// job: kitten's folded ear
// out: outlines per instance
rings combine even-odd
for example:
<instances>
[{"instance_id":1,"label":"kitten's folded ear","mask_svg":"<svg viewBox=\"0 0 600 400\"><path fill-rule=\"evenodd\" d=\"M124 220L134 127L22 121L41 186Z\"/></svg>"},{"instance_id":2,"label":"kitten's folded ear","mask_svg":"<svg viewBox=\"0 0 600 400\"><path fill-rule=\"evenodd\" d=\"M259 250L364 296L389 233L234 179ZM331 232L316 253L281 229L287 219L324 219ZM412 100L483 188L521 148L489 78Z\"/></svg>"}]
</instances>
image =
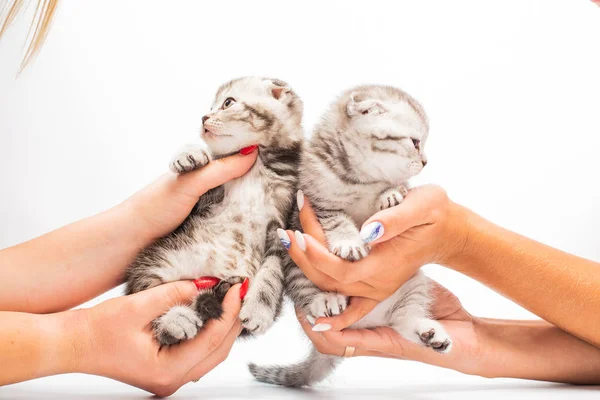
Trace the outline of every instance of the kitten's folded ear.
<instances>
[{"instance_id":1,"label":"kitten's folded ear","mask_svg":"<svg viewBox=\"0 0 600 400\"><path fill-rule=\"evenodd\" d=\"M278 100L285 102L289 99L289 95L292 90L291 89L286 82L276 79L270 79L266 81L266 82L269 89L273 97Z\"/></svg>"},{"instance_id":2,"label":"kitten's folded ear","mask_svg":"<svg viewBox=\"0 0 600 400\"><path fill-rule=\"evenodd\" d=\"M349 117L353 117L357 115L364 114L364 115L369 114L374 115L381 114L387 111L384 105L380 101L372 99L368 99L362 98L360 94L353 92L351 95L346 107L346 112Z\"/></svg>"}]
</instances>

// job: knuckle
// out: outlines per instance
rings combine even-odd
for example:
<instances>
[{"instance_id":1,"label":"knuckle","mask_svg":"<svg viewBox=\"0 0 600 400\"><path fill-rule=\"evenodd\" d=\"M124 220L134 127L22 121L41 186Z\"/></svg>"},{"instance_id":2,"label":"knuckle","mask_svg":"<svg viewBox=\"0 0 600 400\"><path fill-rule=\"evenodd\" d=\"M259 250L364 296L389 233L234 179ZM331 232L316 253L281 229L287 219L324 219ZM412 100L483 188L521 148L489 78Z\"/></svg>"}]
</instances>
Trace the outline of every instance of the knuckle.
<instances>
[{"instance_id":1,"label":"knuckle","mask_svg":"<svg viewBox=\"0 0 600 400\"><path fill-rule=\"evenodd\" d=\"M170 286L169 286L166 292L166 296L168 300L171 304L175 304L179 303L183 300L186 300L188 296L186 294L181 285L181 284L177 283Z\"/></svg>"}]
</instances>

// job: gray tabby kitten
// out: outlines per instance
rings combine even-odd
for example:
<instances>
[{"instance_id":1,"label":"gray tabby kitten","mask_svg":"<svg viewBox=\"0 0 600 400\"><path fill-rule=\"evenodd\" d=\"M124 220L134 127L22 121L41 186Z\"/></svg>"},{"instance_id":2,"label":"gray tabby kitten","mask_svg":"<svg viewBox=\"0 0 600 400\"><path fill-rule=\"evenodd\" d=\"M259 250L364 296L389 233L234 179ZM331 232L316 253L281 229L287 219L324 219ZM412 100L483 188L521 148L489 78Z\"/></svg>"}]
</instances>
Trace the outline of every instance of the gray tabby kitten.
<instances>
[{"instance_id":1,"label":"gray tabby kitten","mask_svg":"<svg viewBox=\"0 0 600 400\"><path fill-rule=\"evenodd\" d=\"M301 161L299 186L309 199L324 230L330 251L346 260L358 260L366 256L370 249L368 243L383 235L383 227L377 222L367 225L359 233L359 227L375 212L400 204L407 193L407 180L420 172L426 163L424 147L428 134L428 121L423 109L418 102L401 90L386 86L361 86L347 91L332 105L316 128L310 142L305 144ZM451 339L441 324L429 317L429 309L431 302L429 279L419 271L391 296L377 305L375 309L350 328L368 328L389 325L406 338L441 353L450 351ZM288 258L284 266L286 292L313 324L316 317L338 315L346 309L347 298L340 294L323 292L307 279L298 267ZM310 385L327 378L342 358L318 353L314 347L307 359L295 365L262 367L251 364L250 371L260 381L288 386ZM289 247L289 238L284 230L277 231L285 247ZM291 219L292 229L300 229L297 210ZM304 237L296 230L296 240L301 243ZM303 201L301 191L297 202Z\"/></svg>"},{"instance_id":2,"label":"gray tabby kitten","mask_svg":"<svg viewBox=\"0 0 600 400\"><path fill-rule=\"evenodd\" d=\"M184 147L170 164L172 170L179 174L203 167L215 159L238 152L247 146L259 145L259 153L257 161L247 174L212 190L201 197L190 215L179 228L142 251L126 273L127 295L168 282L214 275L223 281L213 289L201 290L191 306L175 306L153 322L155 336L161 345L171 345L185 339L192 339L208 320L220 318L222 311L222 300L230 286L246 278L250 278L250 285L239 315L246 335L266 332L280 313L283 289L282 259L288 256L281 247L276 232L277 227L285 226L291 210L298 177L298 166L303 135L301 124L303 103L286 83L279 80L254 77L245 77L228 82L218 89L210 112L202 118L202 143Z\"/></svg>"}]
</instances>

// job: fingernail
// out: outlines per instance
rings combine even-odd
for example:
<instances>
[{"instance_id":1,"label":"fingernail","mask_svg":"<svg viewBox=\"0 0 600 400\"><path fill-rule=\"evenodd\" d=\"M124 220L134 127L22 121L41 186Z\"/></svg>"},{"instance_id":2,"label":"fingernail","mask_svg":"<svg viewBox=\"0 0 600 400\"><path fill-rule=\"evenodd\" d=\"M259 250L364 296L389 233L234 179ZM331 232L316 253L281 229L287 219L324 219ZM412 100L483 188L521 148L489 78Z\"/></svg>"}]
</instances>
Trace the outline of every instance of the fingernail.
<instances>
[{"instance_id":1,"label":"fingernail","mask_svg":"<svg viewBox=\"0 0 600 400\"><path fill-rule=\"evenodd\" d=\"M305 239L302 233L298 231L295 231L295 238L298 245L302 251L305 251L306 249L306 244Z\"/></svg>"},{"instance_id":2,"label":"fingernail","mask_svg":"<svg viewBox=\"0 0 600 400\"><path fill-rule=\"evenodd\" d=\"M311 325L314 325L316 320L315 319L315 318L310 315L306 315L306 318Z\"/></svg>"},{"instance_id":3,"label":"fingernail","mask_svg":"<svg viewBox=\"0 0 600 400\"><path fill-rule=\"evenodd\" d=\"M376 221L368 224L361 229L360 234L361 239L366 243L369 243L378 239L384 234L384 227L380 222Z\"/></svg>"},{"instance_id":4,"label":"fingernail","mask_svg":"<svg viewBox=\"0 0 600 400\"><path fill-rule=\"evenodd\" d=\"M285 248L289 250L291 246L290 238L289 237L286 231L280 228L277 229L277 234L281 242Z\"/></svg>"},{"instance_id":5,"label":"fingernail","mask_svg":"<svg viewBox=\"0 0 600 400\"><path fill-rule=\"evenodd\" d=\"M247 293L249 285L249 280L247 277L242 283L239 294L240 294L240 299L243 300Z\"/></svg>"},{"instance_id":6,"label":"fingernail","mask_svg":"<svg viewBox=\"0 0 600 400\"><path fill-rule=\"evenodd\" d=\"M313 325L312 331L321 332L330 330L332 326L330 324L324 323L320 323L314 326Z\"/></svg>"},{"instance_id":7,"label":"fingernail","mask_svg":"<svg viewBox=\"0 0 600 400\"><path fill-rule=\"evenodd\" d=\"M247 155L255 151L258 146L257 145L253 145L241 149L239 153L243 155Z\"/></svg>"},{"instance_id":8,"label":"fingernail","mask_svg":"<svg viewBox=\"0 0 600 400\"><path fill-rule=\"evenodd\" d=\"M196 286L198 290L207 289L211 288L217 285L220 281L220 279L215 277L209 276L205 276L197 279L193 281Z\"/></svg>"},{"instance_id":9,"label":"fingernail","mask_svg":"<svg viewBox=\"0 0 600 400\"><path fill-rule=\"evenodd\" d=\"M304 195L302 190L298 190L297 193L297 203L299 211L301 211L304 205Z\"/></svg>"}]
</instances>

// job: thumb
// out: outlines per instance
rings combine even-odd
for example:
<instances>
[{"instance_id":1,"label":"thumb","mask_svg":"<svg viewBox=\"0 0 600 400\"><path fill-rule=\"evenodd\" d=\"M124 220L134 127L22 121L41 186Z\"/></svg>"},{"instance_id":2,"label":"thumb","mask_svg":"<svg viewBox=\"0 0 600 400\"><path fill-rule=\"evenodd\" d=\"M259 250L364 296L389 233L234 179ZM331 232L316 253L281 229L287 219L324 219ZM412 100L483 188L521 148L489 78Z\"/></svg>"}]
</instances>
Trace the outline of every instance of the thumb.
<instances>
[{"instance_id":1,"label":"thumb","mask_svg":"<svg viewBox=\"0 0 600 400\"><path fill-rule=\"evenodd\" d=\"M233 179L238 178L245 174L254 164L258 155L258 150L245 155L241 153L212 161L202 168L178 176L176 181L180 190L186 194L196 198L199 197L211 189L219 186Z\"/></svg>"},{"instance_id":2,"label":"thumb","mask_svg":"<svg viewBox=\"0 0 600 400\"><path fill-rule=\"evenodd\" d=\"M363 225L360 232L361 238L367 243L373 244L386 241L414 227L434 223L436 215L439 215L435 211L441 208L445 201L447 202L448 198L445 191L440 187L433 185L424 185L410 190L408 194L400 205L389 208L379 212L370 217Z\"/></svg>"},{"instance_id":3,"label":"thumb","mask_svg":"<svg viewBox=\"0 0 600 400\"><path fill-rule=\"evenodd\" d=\"M319 318L315 321L315 325L323 323L331 325L330 331L340 331L360 320L378 305L379 301L364 297L352 297L348 306L343 312L342 314L331 317L323 317Z\"/></svg>"},{"instance_id":4,"label":"thumb","mask_svg":"<svg viewBox=\"0 0 600 400\"><path fill-rule=\"evenodd\" d=\"M178 281L161 285L135 294L131 296L132 300L136 302L136 306L137 314L145 323L158 317L163 314L175 305L188 304L192 302L194 298L198 293L196 286L192 281Z\"/></svg>"}]
</instances>

